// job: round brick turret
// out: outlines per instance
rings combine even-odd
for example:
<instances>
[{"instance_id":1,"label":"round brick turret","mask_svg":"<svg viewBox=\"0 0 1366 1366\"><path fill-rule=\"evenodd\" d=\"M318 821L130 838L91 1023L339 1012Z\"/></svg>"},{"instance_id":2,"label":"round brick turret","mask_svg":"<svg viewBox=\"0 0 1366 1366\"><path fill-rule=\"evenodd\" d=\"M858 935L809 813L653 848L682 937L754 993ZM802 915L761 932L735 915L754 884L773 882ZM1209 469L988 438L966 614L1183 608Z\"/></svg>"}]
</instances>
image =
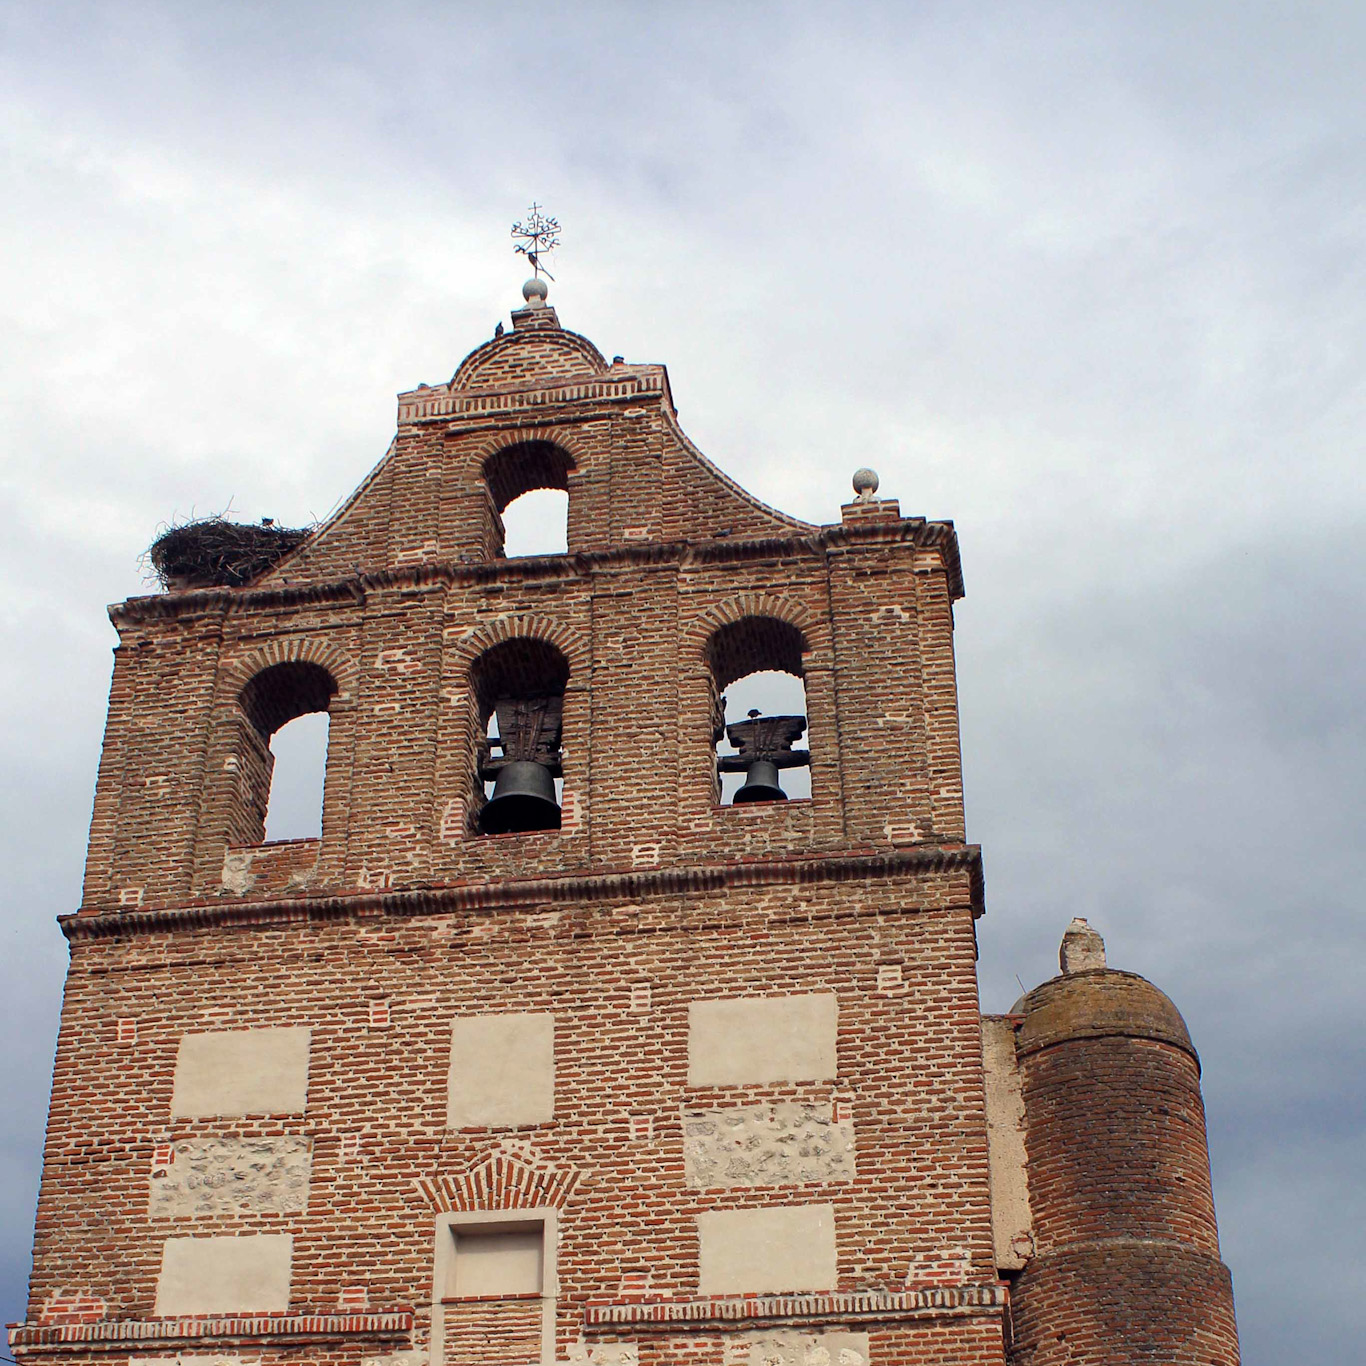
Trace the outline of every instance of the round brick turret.
<instances>
[{"instance_id":1,"label":"round brick turret","mask_svg":"<svg viewBox=\"0 0 1366 1366\"><path fill-rule=\"evenodd\" d=\"M1036 1249L1013 1290L1011 1301L1012 1366L1149 1366L1235 1366L1239 1359L1230 1274L1219 1258L1198 1059L1180 1012L1164 994L1142 977L1105 966L1103 941L1084 921L1073 920L1062 946L1063 973L1028 993L1014 1010L1025 1017L1015 1037L1027 1117L1027 1153Z\"/></svg>"}]
</instances>

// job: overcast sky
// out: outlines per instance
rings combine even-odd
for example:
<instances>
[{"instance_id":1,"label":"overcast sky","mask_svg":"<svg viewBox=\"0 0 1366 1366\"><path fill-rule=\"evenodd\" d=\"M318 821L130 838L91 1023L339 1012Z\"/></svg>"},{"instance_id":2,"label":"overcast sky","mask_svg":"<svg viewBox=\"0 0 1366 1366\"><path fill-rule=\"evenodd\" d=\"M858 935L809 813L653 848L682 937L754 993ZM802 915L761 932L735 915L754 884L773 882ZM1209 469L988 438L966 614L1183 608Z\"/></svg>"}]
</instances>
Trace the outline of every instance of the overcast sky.
<instances>
[{"instance_id":1,"label":"overcast sky","mask_svg":"<svg viewBox=\"0 0 1366 1366\"><path fill-rule=\"evenodd\" d=\"M957 522L969 594L956 613L969 834L984 846L989 914L980 924L983 1008L998 1010L1056 970L1056 945L1070 916L1086 915L1107 938L1111 964L1145 973L1176 999L1201 1050L1224 1256L1233 1269L1246 1366L1357 1360L1364 1330L1363 1035L1364 556L1366 8L1358 4L713 4L94 3L0 2L0 262L3 761L6 767L0 1144L0 1313L20 1318L65 947L53 917L75 908L114 639L103 605L148 588L140 555L164 520L223 510L297 524L325 515L382 455L394 427L394 393L448 376L521 297L507 228L536 197L565 223L551 302L607 354L667 363L684 428L718 465L764 499L813 522L837 521L854 467L871 464L906 513Z\"/></svg>"}]
</instances>

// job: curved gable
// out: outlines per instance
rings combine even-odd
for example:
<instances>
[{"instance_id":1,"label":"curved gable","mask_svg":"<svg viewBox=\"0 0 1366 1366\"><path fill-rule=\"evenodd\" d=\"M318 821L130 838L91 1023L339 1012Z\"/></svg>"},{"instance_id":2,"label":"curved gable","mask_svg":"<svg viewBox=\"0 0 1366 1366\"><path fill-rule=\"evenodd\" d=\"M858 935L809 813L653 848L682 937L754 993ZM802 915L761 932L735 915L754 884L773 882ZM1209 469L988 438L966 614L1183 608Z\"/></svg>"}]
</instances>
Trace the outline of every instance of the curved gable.
<instances>
[{"instance_id":1,"label":"curved gable","mask_svg":"<svg viewBox=\"0 0 1366 1366\"><path fill-rule=\"evenodd\" d=\"M603 374L610 368L604 358L593 344L580 335L554 327L538 327L533 329L512 331L475 350L463 361L450 382L451 390L496 387L543 381L550 378Z\"/></svg>"}]
</instances>

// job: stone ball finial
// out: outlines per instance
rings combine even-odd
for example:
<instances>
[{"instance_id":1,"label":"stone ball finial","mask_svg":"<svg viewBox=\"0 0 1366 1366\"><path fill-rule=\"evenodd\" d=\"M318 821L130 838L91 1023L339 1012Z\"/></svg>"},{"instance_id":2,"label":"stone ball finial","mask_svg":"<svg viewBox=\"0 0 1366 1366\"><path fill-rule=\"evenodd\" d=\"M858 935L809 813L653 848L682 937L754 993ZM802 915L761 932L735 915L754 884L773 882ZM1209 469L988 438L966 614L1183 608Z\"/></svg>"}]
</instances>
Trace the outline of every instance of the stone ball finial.
<instances>
[{"instance_id":1,"label":"stone ball finial","mask_svg":"<svg viewBox=\"0 0 1366 1366\"><path fill-rule=\"evenodd\" d=\"M1103 969L1107 966L1104 939L1082 918L1073 918L1062 939L1059 952L1059 962L1062 973L1069 974L1090 970Z\"/></svg>"},{"instance_id":2,"label":"stone ball finial","mask_svg":"<svg viewBox=\"0 0 1366 1366\"><path fill-rule=\"evenodd\" d=\"M879 486L879 478L875 471L867 467L861 467L853 473L852 484L853 488L860 501L871 501Z\"/></svg>"},{"instance_id":3,"label":"stone ball finial","mask_svg":"<svg viewBox=\"0 0 1366 1366\"><path fill-rule=\"evenodd\" d=\"M522 288L523 296L529 307L538 307L543 305L548 295L548 287L543 279L539 277L533 277L525 282Z\"/></svg>"}]
</instances>

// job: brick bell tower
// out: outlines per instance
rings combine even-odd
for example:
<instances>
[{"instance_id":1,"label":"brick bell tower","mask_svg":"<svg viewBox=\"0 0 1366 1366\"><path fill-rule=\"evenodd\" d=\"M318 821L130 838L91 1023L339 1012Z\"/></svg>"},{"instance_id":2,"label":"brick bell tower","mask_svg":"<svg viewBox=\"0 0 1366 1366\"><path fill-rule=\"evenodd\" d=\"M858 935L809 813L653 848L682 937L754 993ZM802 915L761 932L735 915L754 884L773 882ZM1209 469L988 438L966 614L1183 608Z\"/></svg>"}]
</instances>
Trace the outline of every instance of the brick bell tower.
<instances>
[{"instance_id":1,"label":"brick bell tower","mask_svg":"<svg viewBox=\"0 0 1366 1366\"><path fill-rule=\"evenodd\" d=\"M975 920L983 911L979 850L964 838L950 604L964 591L952 524L904 517L863 470L837 524L809 526L758 503L706 460L679 429L664 367L611 361L560 323L534 280L508 332L470 353L449 383L402 394L391 450L340 512L244 585L205 574L111 609L119 640L81 909L61 922L72 948L46 1146L28 1319L10 1337L25 1366L556 1366L1043 1366L1056 1361L1235 1363L1231 1292L1217 1255L1194 1056L1178 1014L1154 988L1099 965L1039 988L1010 1016L981 1020L975 975ZM264 843L274 731L318 710L331 724L320 839ZM568 490L568 553L507 559L501 513L516 497L541 487ZM806 690L803 716L727 715L726 690L759 670L789 674ZM1136 1139L1118 1157L1086 1113L1096 1071ZM1027 1314L1011 1345L1007 1304L1016 1278ZM1156 1095L1176 1098L1153 1127L1141 1110ZM1113 1268L1149 1277L1129 1299ZM1115 1293L1128 1305L1121 1329L1104 1317ZM1187 1283L1212 1305L1180 1308ZM1155 1357L1143 1335L1171 1329Z\"/></svg>"}]
</instances>

